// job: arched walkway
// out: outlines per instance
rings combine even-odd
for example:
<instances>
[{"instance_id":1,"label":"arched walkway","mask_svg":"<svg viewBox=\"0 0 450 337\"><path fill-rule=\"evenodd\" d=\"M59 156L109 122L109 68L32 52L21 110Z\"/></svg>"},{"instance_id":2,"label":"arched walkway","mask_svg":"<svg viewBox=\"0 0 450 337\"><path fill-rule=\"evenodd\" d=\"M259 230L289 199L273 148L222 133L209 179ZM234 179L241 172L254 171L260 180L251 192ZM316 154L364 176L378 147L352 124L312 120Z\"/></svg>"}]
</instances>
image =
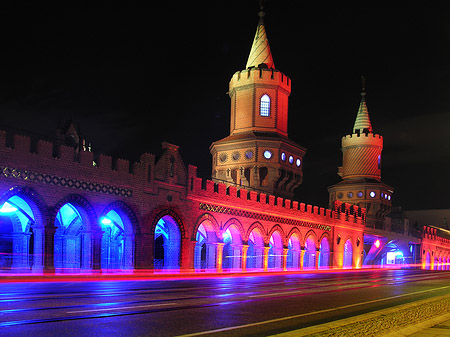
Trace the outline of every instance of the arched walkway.
<instances>
[{"instance_id":1,"label":"arched walkway","mask_svg":"<svg viewBox=\"0 0 450 337\"><path fill-rule=\"evenodd\" d=\"M223 244L224 242L223 251L223 255L222 270L240 270L241 268L242 239L240 232L234 224L230 224L223 234Z\"/></svg>"},{"instance_id":2,"label":"arched walkway","mask_svg":"<svg viewBox=\"0 0 450 337\"><path fill-rule=\"evenodd\" d=\"M156 225L154 235L154 269L159 270L179 270L180 266L181 242L181 234L179 226L174 218L168 214L159 219Z\"/></svg>"},{"instance_id":3,"label":"arched walkway","mask_svg":"<svg viewBox=\"0 0 450 337\"><path fill-rule=\"evenodd\" d=\"M19 272L24 272L32 270L40 273L43 269L43 234L44 228L42 220L42 215L34 201L27 195L26 190L20 189L11 189L10 192L1 199L6 200L0 204L0 270L13 270Z\"/></svg>"},{"instance_id":4,"label":"arched walkway","mask_svg":"<svg viewBox=\"0 0 450 337\"><path fill-rule=\"evenodd\" d=\"M330 248L329 241L327 237L323 237L320 243L319 263L319 269L328 269L330 265Z\"/></svg>"},{"instance_id":5,"label":"arched walkway","mask_svg":"<svg viewBox=\"0 0 450 337\"><path fill-rule=\"evenodd\" d=\"M301 246L299 234L297 233L293 233L290 237L288 243L287 264L287 268L290 269L299 269L300 267Z\"/></svg>"},{"instance_id":6,"label":"arched walkway","mask_svg":"<svg viewBox=\"0 0 450 337\"><path fill-rule=\"evenodd\" d=\"M218 239L215 231L212 225L209 221L203 221L198 228L196 235L196 242L194 254L194 267L196 271L205 271L207 270L214 271L216 267L216 257L217 245Z\"/></svg>"},{"instance_id":7,"label":"arched walkway","mask_svg":"<svg viewBox=\"0 0 450 337\"><path fill-rule=\"evenodd\" d=\"M56 272L67 272L65 273L79 272L81 269L88 270L92 269L93 264L92 255L94 245L90 223L86 210L75 202L67 202L60 207L56 215L55 222L56 231L54 241L54 262Z\"/></svg>"},{"instance_id":8,"label":"arched walkway","mask_svg":"<svg viewBox=\"0 0 450 337\"><path fill-rule=\"evenodd\" d=\"M264 261L264 240L262 234L260 230L255 227L251 232L248 238L247 262L247 270L262 270Z\"/></svg>"},{"instance_id":9,"label":"arched walkway","mask_svg":"<svg viewBox=\"0 0 450 337\"><path fill-rule=\"evenodd\" d=\"M312 269L316 268L316 252L317 254L316 244L314 239L312 235L309 235L305 241L305 249L303 265L303 269Z\"/></svg>"},{"instance_id":10,"label":"arched walkway","mask_svg":"<svg viewBox=\"0 0 450 337\"><path fill-rule=\"evenodd\" d=\"M274 231L271 236L269 242L269 246L268 267L270 269L282 269L283 257L283 240L281 235L279 231Z\"/></svg>"},{"instance_id":11,"label":"arched walkway","mask_svg":"<svg viewBox=\"0 0 450 337\"><path fill-rule=\"evenodd\" d=\"M101 251L101 268L104 270L114 271L131 270L134 268L134 245L135 241L134 234L133 225L127 212L122 208L120 204L115 204L107 208L104 215L100 217L100 223L103 234L102 236Z\"/></svg>"},{"instance_id":12,"label":"arched walkway","mask_svg":"<svg viewBox=\"0 0 450 337\"><path fill-rule=\"evenodd\" d=\"M344 246L343 263L343 268L346 269L351 269L353 266L353 247L350 239L349 239L345 242Z\"/></svg>"}]
</instances>

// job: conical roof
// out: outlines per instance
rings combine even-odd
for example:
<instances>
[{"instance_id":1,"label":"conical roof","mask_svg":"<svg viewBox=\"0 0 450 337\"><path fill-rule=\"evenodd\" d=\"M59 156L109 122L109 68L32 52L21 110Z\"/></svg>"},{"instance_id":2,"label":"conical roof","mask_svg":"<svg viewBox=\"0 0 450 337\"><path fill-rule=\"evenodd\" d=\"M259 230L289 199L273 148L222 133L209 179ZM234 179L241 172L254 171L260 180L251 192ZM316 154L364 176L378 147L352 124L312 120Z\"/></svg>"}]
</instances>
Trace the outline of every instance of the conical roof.
<instances>
[{"instance_id":1,"label":"conical roof","mask_svg":"<svg viewBox=\"0 0 450 337\"><path fill-rule=\"evenodd\" d=\"M267 37L267 36L263 20L265 13L261 11L258 14L260 18L255 35L251 49L246 66L246 69L253 67L257 67L261 64L265 64L269 68L275 68Z\"/></svg>"},{"instance_id":2,"label":"conical roof","mask_svg":"<svg viewBox=\"0 0 450 337\"><path fill-rule=\"evenodd\" d=\"M362 78L363 84L363 86L361 94L361 100L356 118L353 129L353 133L360 133L367 132L371 133L373 132L365 98L366 94L365 89L365 80L366 79Z\"/></svg>"}]
</instances>

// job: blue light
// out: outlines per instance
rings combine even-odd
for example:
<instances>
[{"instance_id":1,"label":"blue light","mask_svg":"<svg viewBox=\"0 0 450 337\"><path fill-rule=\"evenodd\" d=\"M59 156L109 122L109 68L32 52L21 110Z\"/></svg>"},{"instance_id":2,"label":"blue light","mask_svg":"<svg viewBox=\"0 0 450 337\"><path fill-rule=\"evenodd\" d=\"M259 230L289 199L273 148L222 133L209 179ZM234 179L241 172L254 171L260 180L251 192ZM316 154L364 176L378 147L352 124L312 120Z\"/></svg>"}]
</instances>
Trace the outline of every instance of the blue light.
<instances>
[{"instance_id":1,"label":"blue light","mask_svg":"<svg viewBox=\"0 0 450 337\"><path fill-rule=\"evenodd\" d=\"M100 222L104 225L111 225L113 223L112 220L106 217L102 217L100 220Z\"/></svg>"},{"instance_id":2,"label":"blue light","mask_svg":"<svg viewBox=\"0 0 450 337\"><path fill-rule=\"evenodd\" d=\"M229 229L227 229L223 234L223 239L224 243L231 242L232 238L231 233Z\"/></svg>"},{"instance_id":3,"label":"blue light","mask_svg":"<svg viewBox=\"0 0 450 337\"><path fill-rule=\"evenodd\" d=\"M7 202L5 202L0 209L0 213L12 213L17 211L18 209Z\"/></svg>"}]
</instances>

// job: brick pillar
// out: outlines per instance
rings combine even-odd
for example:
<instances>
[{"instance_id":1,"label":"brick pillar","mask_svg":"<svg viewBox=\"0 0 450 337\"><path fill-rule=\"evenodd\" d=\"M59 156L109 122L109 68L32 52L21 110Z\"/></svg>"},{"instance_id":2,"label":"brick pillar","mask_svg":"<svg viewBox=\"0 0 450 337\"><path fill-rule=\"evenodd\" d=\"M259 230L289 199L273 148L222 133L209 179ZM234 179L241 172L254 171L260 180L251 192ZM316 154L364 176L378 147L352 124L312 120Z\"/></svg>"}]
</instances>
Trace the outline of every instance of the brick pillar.
<instances>
[{"instance_id":1,"label":"brick pillar","mask_svg":"<svg viewBox=\"0 0 450 337\"><path fill-rule=\"evenodd\" d=\"M217 243L217 247L216 262L216 271L219 272L223 272L222 264L223 262L223 251L224 243Z\"/></svg>"},{"instance_id":2,"label":"brick pillar","mask_svg":"<svg viewBox=\"0 0 450 337\"><path fill-rule=\"evenodd\" d=\"M302 247L300 255L300 270L303 270L304 262L305 249L306 248Z\"/></svg>"},{"instance_id":3,"label":"brick pillar","mask_svg":"<svg viewBox=\"0 0 450 337\"><path fill-rule=\"evenodd\" d=\"M53 221L47 221L47 225L44 230L44 269L45 273L55 273L54 257L54 253L55 249L54 245L55 233L57 228L54 226Z\"/></svg>"},{"instance_id":4,"label":"brick pillar","mask_svg":"<svg viewBox=\"0 0 450 337\"><path fill-rule=\"evenodd\" d=\"M315 269L318 270L319 268L320 251L320 249L318 248L316 248L315 264Z\"/></svg>"},{"instance_id":5,"label":"brick pillar","mask_svg":"<svg viewBox=\"0 0 450 337\"><path fill-rule=\"evenodd\" d=\"M154 266L154 244L153 235L145 233L139 233L141 234L136 234L135 239L135 269L143 269L152 270Z\"/></svg>"},{"instance_id":6,"label":"brick pillar","mask_svg":"<svg viewBox=\"0 0 450 337\"><path fill-rule=\"evenodd\" d=\"M196 243L196 241L192 241L188 238L184 238L183 240L182 238L182 246L180 266L181 271L186 272L193 272L194 270L194 251Z\"/></svg>"},{"instance_id":7,"label":"brick pillar","mask_svg":"<svg viewBox=\"0 0 450 337\"><path fill-rule=\"evenodd\" d=\"M282 267L283 271L287 271L287 257L289 249L288 248L284 248L283 250L282 263Z\"/></svg>"},{"instance_id":8,"label":"brick pillar","mask_svg":"<svg viewBox=\"0 0 450 337\"><path fill-rule=\"evenodd\" d=\"M39 226L33 223L32 228L34 241L33 244L34 251L33 252L33 258L32 273L42 273L44 269L44 252L45 248L44 245L45 241L44 232L45 228L43 226Z\"/></svg>"},{"instance_id":9,"label":"brick pillar","mask_svg":"<svg viewBox=\"0 0 450 337\"><path fill-rule=\"evenodd\" d=\"M269 246L265 246L264 249L264 254L263 265L263 269L264 271L268 271L268 267L269 253L270 248Z\"/></svg>"},{"instance_id":10,"label":"brick pillar","mask_svg":"<svg viewBox=\"0 0 450 337\"><path fill-rule=\"evenodd\" d=\"M248 245L243 244L242 247L242 270L244 273L247 269L247 257Z\"/></svg>"}]
</instances>

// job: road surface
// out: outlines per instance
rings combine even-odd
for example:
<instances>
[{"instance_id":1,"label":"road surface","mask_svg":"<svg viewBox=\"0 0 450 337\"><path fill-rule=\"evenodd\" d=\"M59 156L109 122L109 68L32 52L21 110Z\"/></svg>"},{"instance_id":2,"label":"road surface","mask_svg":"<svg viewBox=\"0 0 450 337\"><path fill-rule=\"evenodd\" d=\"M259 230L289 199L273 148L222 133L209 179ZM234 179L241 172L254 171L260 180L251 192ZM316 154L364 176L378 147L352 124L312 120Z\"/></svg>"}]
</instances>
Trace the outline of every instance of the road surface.
<instances>
[{"instance_id":1,"label":"road surface","mask_svg":"<svg viewBox=\"0 0 450 337\"><path fill-rule=\"evenodd\" d=\"M148 336L217 335L263 336L288 331L427 298L450 293L450 271L394 270L360 270L294 274L280 273L274 275L254 276L235 275L230 277L194 278L171 280L141 280L5 283L0 283L0 336Z\"/></svg>"}]
</instances>

